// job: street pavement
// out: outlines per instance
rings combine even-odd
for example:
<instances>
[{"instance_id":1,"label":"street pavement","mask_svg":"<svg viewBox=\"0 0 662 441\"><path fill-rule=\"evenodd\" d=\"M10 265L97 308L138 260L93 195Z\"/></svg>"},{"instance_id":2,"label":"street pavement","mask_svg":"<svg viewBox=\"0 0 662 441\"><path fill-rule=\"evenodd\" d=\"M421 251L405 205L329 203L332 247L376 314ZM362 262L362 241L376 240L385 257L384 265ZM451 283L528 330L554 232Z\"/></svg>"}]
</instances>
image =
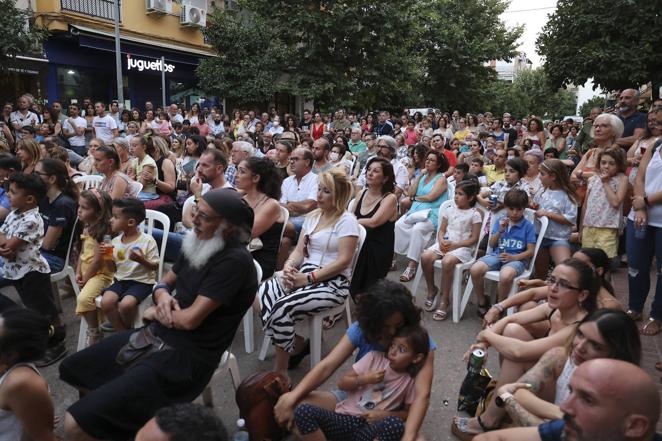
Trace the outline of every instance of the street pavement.
<instances>
[{"instance_id":1,"label":"street pavement","mask_svg":"<svg viewBox=\"0 0 662 441\"><path fill-rule=\"evenodd\" d=\"M474 305L470 302L460 323L453 323L450 317L446 322L433 322L430 313L424 313L424 324L438 346L435 356L435 373L430 406L421 431L427 441L438 441L455 439L450 431L451 418L456 414L458 390L466 372L466 364L462 362L462 356L472 342L480 327L480 321L476 315ZM261 330L256 319L255 324L255 340L256 352L245 354L243 328L239 327L231 349L237 358L242 378L258 371L269 371L273 365L273 347L264 361L259 361L257 357L261 341ZM229 432L233 432L238 414L232 383L229 375L223 375L213 383L215 409L224 422ZM54 399L56 416L63 416L67 407L77 400L79 393L59 380L57 365L41 369L42 374L47 379ZM643 349L642 367L656 379L662 374L654 370L655 361L662 360L660 352L662 335L652 337L642 337ZM64 312L62 316L67 326L67 346L71 354L76 350L79 322L74 315L74 302L71 297L62 301ZM324 331L323 355L329 352L345 331L346 323L340 320L332 330ZM620 269L614 274L613 281L619 300L625 304L627 297L627 274L625 269ZM307 357L296 370L291 371L292 382L296 383L308 372L310 363ZM321 389L330 389L351 366L351 360L343 365L327 383ZM488 358L488 369L494 373L498 372L496 353L491 349ZM389 279L397 280L405 262L399 261L399 271L389 273ZM3 288L4 292L15 298L12 288ZM420 282L419 295L423 297L424 281ZM657 380L658 390L662 393L662 385ZM56 432L62 436L61 423ZM658 431L662 431L662 425L658 423ZM651 294L646 311L649 307Z\"/></svg>"}]
</instances>

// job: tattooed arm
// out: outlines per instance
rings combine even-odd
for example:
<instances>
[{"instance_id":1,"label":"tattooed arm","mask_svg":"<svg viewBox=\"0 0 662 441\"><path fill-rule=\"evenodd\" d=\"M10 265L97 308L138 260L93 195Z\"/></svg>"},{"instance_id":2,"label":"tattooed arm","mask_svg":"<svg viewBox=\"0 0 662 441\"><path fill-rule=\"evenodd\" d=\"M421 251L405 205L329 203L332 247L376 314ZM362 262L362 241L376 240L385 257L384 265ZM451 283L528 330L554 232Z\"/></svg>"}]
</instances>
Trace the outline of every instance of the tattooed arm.
<instances>
[{"instance_id":1,"label":"tattooed arm","mask_svg":"<svg viewBox=\"0 0 662 441\"><path fill-rule=\"evenodd\" d=\"M561 373L567 358L564 347L557 347L547 351L534 366L519 379L517 383L526 383L531 386L527 389L520 388L514 394L514 399L507 402L506 409L515 422L523 426L531 426L541 424L541 419L549 419L560 418L560 412L554 404L539 398L541 395L550 396L554 395L557 379Z\"/></svg>"}]
</instances>

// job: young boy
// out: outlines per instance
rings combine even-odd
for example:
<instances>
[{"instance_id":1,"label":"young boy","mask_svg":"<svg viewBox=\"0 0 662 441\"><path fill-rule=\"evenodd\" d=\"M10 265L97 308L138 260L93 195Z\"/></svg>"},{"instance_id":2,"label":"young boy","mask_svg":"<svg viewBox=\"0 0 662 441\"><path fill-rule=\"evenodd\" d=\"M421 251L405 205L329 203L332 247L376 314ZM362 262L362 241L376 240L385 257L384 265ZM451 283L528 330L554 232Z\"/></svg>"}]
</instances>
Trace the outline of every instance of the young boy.
<instances>
[{"instance_id":1,"label":"young boy","mask_svg":"<svg viewBox=\"0 0 662 441\"><path fill-rule=\"evenodd\" d=\"M475 175L478 179L479 183L481 187L487 187L487 179L483 172L484 161L479 158L475 158L471 160L469 168L469 173Z\"/></svg>"},{"instance_id":2,"label":"young boy","mask_svg":"<svg viewBox=\"0 0 662 441\"><path fill-rule=\"evenodd\" d=\"M4 277L12 281L24 305L44 315L53 324L53 330L45 357L37 365L45 366L58 360L66 354L64 343L64 329L60 324L50 281L50 269L48 263L40 253L44 232L44 224L38 210L38 203L46 194L46 186L38 175L17 173L9 176L9 199L12 210L8 215L0 229L0 254L4 259ZM5 308L13 305L9 299L3 297L1 306Z\"/></svg>"},{"instance_id":3,"label":"young boy","mask_svg":"<svg viewBox=\"0 0 662 441\"><path fill-rule=\"evenodd\" d=\"M139 224L145 219L146 213L143 203L137 199L128 198L113 201L111 224L112 233L119 234L112 240L113 252L113 259L107 263L115 268L115 282L109 287L104 290L101 305L103 311L110 323L101 324L101 329L108 332L124 330L132 328L138 305L152 292L152 288L156 281L156 272L158 268L159 257L157 244L152 236L139 231Z\"/></svg>"},{"instance_id":4,"label":"young boy","mask_svg":"<svg viewBox=\"0 0 662 441\"><path fill-rule=\"evenodd\" d=\"M523 273L527 266L528 260L533 257L536 240L535 226L524 218L524 212L528 205L528 195L524 190L514 189L507 192L504 198L504 204L506 208L506 215L493 221L489 245L491 249L490 253L480 258L470 269L472 280L478 303L478 312L481 317L486 313L490 306L490 300L484 296L484 277L487 271L500 270L498 289L498 301L505 300L511 288L514 278Z\"/></svg>"}]
</instances>

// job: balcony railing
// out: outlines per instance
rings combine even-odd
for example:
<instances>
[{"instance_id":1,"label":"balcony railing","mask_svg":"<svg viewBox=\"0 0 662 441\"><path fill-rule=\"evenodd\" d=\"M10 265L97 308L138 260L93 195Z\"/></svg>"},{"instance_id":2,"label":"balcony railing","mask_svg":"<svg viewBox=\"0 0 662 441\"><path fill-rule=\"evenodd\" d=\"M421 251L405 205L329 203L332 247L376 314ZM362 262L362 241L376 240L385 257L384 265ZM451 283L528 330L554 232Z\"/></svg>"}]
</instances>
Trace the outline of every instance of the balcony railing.
<instances>
[{"instance_id":1,"label":"balcony railing","mask_svg":"<svg viewBox=\"0 0 662 441\"><path fill-rule=\"evenodd\" d=\"M61 11L69 11L83 14L108 20L114 20L114 13L115 9L114 0L61 0ZM121 0L119 0L121 6Z\"/></svg>"}]
</instances>

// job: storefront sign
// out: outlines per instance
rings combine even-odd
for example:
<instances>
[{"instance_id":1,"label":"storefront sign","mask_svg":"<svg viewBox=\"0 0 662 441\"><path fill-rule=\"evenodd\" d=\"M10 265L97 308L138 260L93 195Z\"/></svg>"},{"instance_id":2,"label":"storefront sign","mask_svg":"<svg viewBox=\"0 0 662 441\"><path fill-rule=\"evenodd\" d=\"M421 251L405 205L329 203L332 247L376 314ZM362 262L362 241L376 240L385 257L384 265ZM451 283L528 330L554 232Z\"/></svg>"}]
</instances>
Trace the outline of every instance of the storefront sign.
<instances>
[{"instance_id":1,"label":"storefront sign","mask_svg":"<svg viewBox=\"0 0 662 441\"><path fill-rule=\"evenodd\" d=\"M144 70L160 71L158 72L164 71L167 73L172 73L175 69L175 65L166 63L164 63L160 60L150 61L133 57L129 54L127 54L127 70L136 69L141 72Z\"/></svg>"}]
</instances>

